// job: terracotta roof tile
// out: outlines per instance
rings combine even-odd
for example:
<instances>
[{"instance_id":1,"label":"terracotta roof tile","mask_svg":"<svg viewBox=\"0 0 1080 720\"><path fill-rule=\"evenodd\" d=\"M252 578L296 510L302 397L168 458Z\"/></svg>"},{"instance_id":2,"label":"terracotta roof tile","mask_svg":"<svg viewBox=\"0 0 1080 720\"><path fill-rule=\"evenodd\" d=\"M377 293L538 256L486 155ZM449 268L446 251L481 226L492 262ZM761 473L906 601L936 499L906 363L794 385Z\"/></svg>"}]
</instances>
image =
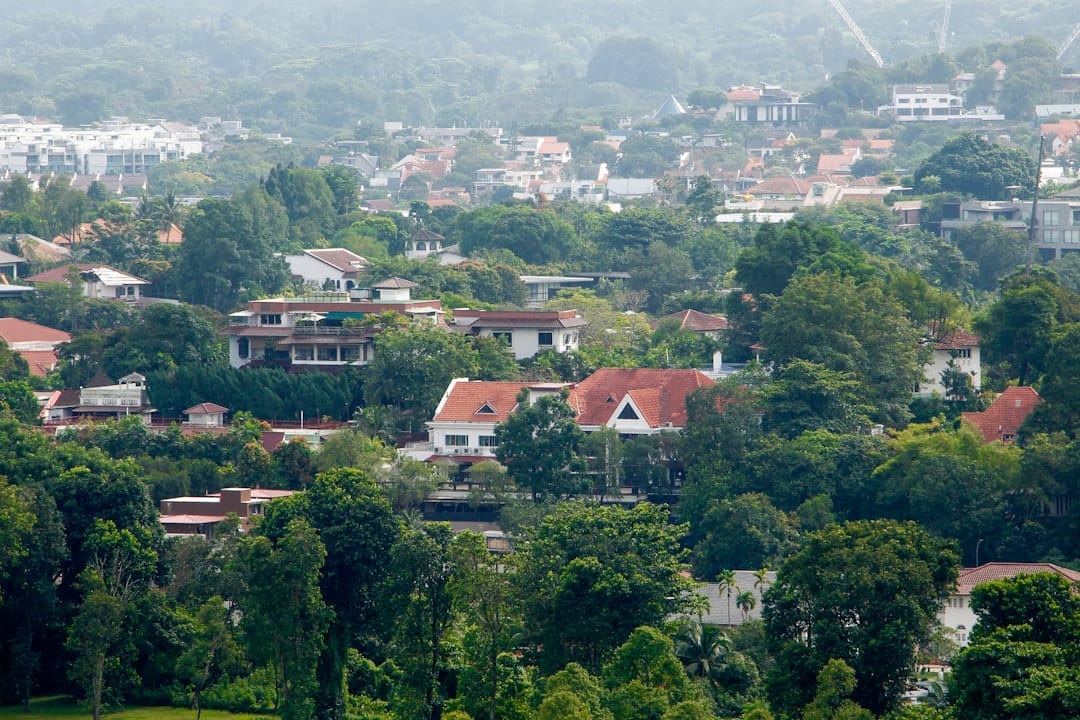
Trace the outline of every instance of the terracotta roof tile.
<instances>
[{"instance_id":1,"label":"terracotta roof tile","mask_svg":"<svg viewBox=\"0 0 1080 720\"><path fill-rule=\"evenodd\" d=\"M950 332L935 343L935 349L944 350L957 350L966 348L977 347L980 343L980 339L971 333L959 329Z\"/></svg>"},{"instance_id":2,"label":"terracotta roof tile","mask_svg":"<svg viewBox=\"0 0 1080 720\"><path fill-rule=\"evenodd\" d=\"M654 328L667 321L675 320L679 322L679 328L699 332L711 332L724 331L730 328L726 316L708 314L692 309L688 309L658 318L654 324Z\"/></svg>"},{"instance_id":3,"label":"terracotta roof tile","mask_svg":"<svg viewBox=\"0 0 1080 720\"><path fill-rule=\"evenodd\" d=\"M0 339L10 345L17 343L32 342L43 342L62 343L71 341L71 335L66 332L17 318L6 317L0 319Z\"/></svg>"},{"instance_id":4,"label":"terracotta roof tile","mask_svg":"<svg viewBox=\"0 0 1080 720\"><path fill-rule=\"evenodd\" d=\"M961 571L957 583L957 594L964 595L969 595L974 587L995 580L1012 578L1023 574L1046 573L1058 574L1075 583L1080 581L1080 572L1072 570L1049 563L986 563L976 568L966 568Z\"/></svg>"},{"instance_id":5,"label":"terracotta roof tile","mask_svg":"<svg viewBox=\"0 0 1080 720\"><path fill-rule=\"evenodd\" d=\"M1033 388L1026 386L1008 388L983 412L962 412L962 417L973 424L983 436L985 442L1003 441L1010 442L1014 439L1019 428L1034 409L1042 400Z\"/></svg>"},{"instance_id":6,"label":"terracotta roof tile","mask_svg":"<svg viewBox=\"0 0 1080 720\"><path fill-rule=\"evenodd\" d=\"M38 377L45 377L47 374L55 369L58 363L58 358L55 352L50 350L21 350L17 353L28 362L29 368L31 374Z\"/></svg>"},{"instance_id":7,"label":"terracotta roof tile","mask_svg":"<svg viewBox=\"0 0 1080 720\"><path fill-rule=\"evenodd\" d=\"M651 390L657 393L655 401L651 395L643 394L631 395L636 405L638 397L651 408L655 402L657 409L653 416L656 420L649 419L650 426L657 428L666 426L669 422L672 428L683 428L686 423L686 397L697 388L712 386L714 382L699 371L690 369L645 369L601 368L580 383L571 391L570 402L578 414L577 421L584 426L599 426L607 423L626 394L635 391ZM644 414L652 411L640 408Z\"/></svg>"},{"instance_id":8,"label":"terracotta roof tile","mask_svg":"<svg viewBox=\"0 0 1080 720\"><path fill-rule=\"evenodd\" d=\"M436 411L433 421L444 422L504 422L517 406L517 397L523 388L528 387L531 383L521 382L472 381L464 379L455 379ZM495 412L486 412L487 408Z\"/></svg>"},{"instance_id":9,"label":"terracotta roof tile","mask_svg":"<svg viewBox=\"0 0 1080 720\"><path fill-rule=\"evenodd\" d=\"M193 406L183 411L183 414L191 415L192 414L203 414L224 413L229 411L230 409L217 404L208 402L204 402Z\"/></svg>"}]
</instances>

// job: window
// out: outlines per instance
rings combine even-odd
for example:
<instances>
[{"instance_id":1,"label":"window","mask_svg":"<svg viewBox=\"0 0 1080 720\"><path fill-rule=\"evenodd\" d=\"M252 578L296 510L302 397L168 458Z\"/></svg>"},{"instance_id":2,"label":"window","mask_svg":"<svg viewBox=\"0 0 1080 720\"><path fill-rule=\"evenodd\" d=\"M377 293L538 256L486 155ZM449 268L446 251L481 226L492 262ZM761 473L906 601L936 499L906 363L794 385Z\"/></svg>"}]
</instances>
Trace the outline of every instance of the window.
<instances>
[{"instance_id":1,"label":"window","mask_svg":"<svg viewBox=\"0 0 1080 720\"><path fill-rule=\"evenodd\" d=\"M246 359L250 356L250 342L248 338L242 338L244 337L238 339L237 346L237 353L239 358Z\"/></svg>"},{"instance_id":2,"label":"window","mask_svg":"<svg viewBox=\"0 0 1080 720\"><path fill-rule=\"evenodd\" d=\"M276 314L260 314L260 325L282 325L282 317L280 313Z\"/></svg>"},{"instance_id":3,"label":"window","mask_svg":"<svg viewBox=\"0 0 1080 720\"><path fill-rule=\"evenodd\" d=\"M352 362L358 360L360 356L359 348L354 346L350 346L346 347L340 347L339 354L340 360L344 362Z\"/></svg>"},{"instance_id":4,"label":"window","mask_svg":"<svg viewBox=\"0 0 1080 720\"><path fill-rule=\"evenodd\" d=\"M475 414L480 415L496 415L497 413L493 407L488 403L484 403L480 408L476 410Z\"/></svg>"},{"instance_id":5,"label":"window","mask_svg":"<svg viewBox=\"0 0 1080 720\"><path fill-rule=\"evenodd\" d=\"M338 359L337 346L332 346L326 347L321 345L318 349L318 360L322 362L336 362Z\"/></svg>"},{"instance_id":6,"label":"window","mask_svg":"<svg viewBox=\"0 0 1080 720\"><path fill-rule=\"evenodd\" d=\"M497 438L493 435L480 435L479 438L479 446L484 447L493 448L498 446Z\"/></svg>"},{"instance_id":7,"label":"window","mask_svg":"<svg viewBox=\"0 0 1080 720\"><path fill-rule=\"evenodd\" d=\"M538 346L553 346L553 332L542 332L544 331L538 333Z\"/></svg>"},{"instance_id":8,"label":"window","mask_svg":"<svg viewBox=\"0 0 1080 720\"><path fill-rule=\"evenodd\" d=\"M452 447L464 447L468 445L468 435L447 434L446 436L445 445Z\"/></svg>"},{"instance_id":9,"label":"window","mask_svg":"<svg viewBox=\"0 0 1080 720\"><path fill-rule=\"evenodd\" d=\"M314 350L313 346L296 346L293 350L293 359L296 361L310 361L314 360Z\"/></svg>"},{"instance_id":10,"label":"window","mask_svg":"<svg viewBox=\"0 0 1080 720\"><path fill-rule=\"evenodd\" d=\"M637 420L640 418L629 403L623 407L618 416L618 419L625 420Z\"/></svg>"},{"instance_id":11,"label":"window","mask_svg":"<svg viewBox=\"0 0 1080 720\"><path fill-rule=\"evenodd\" d=\"M1058 243L1060 236L1060 231L1047 229L1042 231L1042 239L1044 243Z\"/></svg>"},{"instance_id":12,"label":"window","mask_svg":"<svg viewBox=\"0 0 1080 720\"><path fill-rule=\"evenodd\" d=\"M951 357L956 358L960 358L967 359L971 357L971 348L961 348L950 352Z\"/></svg>"},{"instance_id":13,"label":"window","mask_svg":"<svg viewBox=\"0 0 1080 720\"><path fill-rule=\"evenodd\" d=\"M1080 223L1080 209L1073 209L1072 212L1072 219L1073 223Z\"/></svg>"},{"instance_id":14,"label":"window","mask_svg":"<svg viewBox=\"0 0 1080 720\"><path fill-rule=\"evenodd\" d=\"M1080 243L1080 229L1065 229L1062 234L1062 242L1069 244L1076 244Z\"/></svg>"},{"instance_id":15,"label":"window","mask_svg":"<svg viewBox=\"0 0 1080 720\"><path fill-rule=\"evenodd\" d=\"M1060 215L1059 211L1053 210L1044 210L1043 215L1042 224L1045 226L1056 226L1060 224Z\"/></svg>"},{"instance_id":16,"label":"window","mask_svg":"<svg viewBox=\"0 0 1080 720\"><path fill-rule=\"evenodd\" d=\"M129 286L126 288L126 292L128 296L134 296L135 294L135 286Z\"/></svg>"},{"instance_id":17,"label":"window","mask_svg":"<svg viewBox=\"0 0 1080 720\"><path fill-rule=\"evenodd\" d=\"M512 345L513 340L511 332L501 331L497 331L492 333L492 337L502 342L508 346Z\"/></svg>"}]
</instances>

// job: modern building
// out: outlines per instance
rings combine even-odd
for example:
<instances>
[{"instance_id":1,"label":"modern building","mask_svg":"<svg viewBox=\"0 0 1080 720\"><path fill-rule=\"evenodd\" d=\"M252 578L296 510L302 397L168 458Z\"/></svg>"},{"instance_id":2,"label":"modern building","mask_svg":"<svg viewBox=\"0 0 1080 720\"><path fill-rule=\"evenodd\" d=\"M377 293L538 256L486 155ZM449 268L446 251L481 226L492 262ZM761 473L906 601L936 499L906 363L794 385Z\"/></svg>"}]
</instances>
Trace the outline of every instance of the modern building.
<instances>
[{"instance_id":1,"label":"modern building","mask_svg":"<svg viewBox=\"0 0 1080 720\"><path fill-rule=\"evenodd\" d=\"M494 337L503 341L508 345L515 358L519 360L530 358L543 351L550 350L561 353L576 351L579 347L580 333L589 323L574 310L552 311L493 311L462 309L454 309L450 328L472 335Z\"/></svg>"},{"instance_id":2,"label":"modern building","mask_svg":"<svg viewBox=\"0 0 1080 720\"><path fill-rule=\"evenodd\" d=\"M293 495L295 491L287 490L233 487L223 488L220 492L201 496L185 496L163 499L160 504L160 521L164 528L167 537L183 537L199 535L213 537L215 527L232 515L239 519L241 530L246 530L252 519L263 514L267 504L277 499Z\"/></svg>"},{"instance_id":3,"label":"modern building","mask_svg":"<svg viewBox=\"0 0 1080 720\"><path fill-rule=\"evenodd\" d=\"M151 417L155 410L150 404L147 393L145 376L138 373L131 373L121 378L115 383L102 375L95 378L78 390L78 405L70 409L70 417L74 420L113 420L138 415L147 426L151 423Z\"/></svg>"},{"instance_id":4,"label":"modern building","mask_svg":"<svg viewBox=\"0 0 1080 720\"><path fill-rule=\"evenodd\" d=\"M1043 261L1057 259L1068 253L1080 251L1080 198L1057 197L1038 200L1033 249ZM951 240L952 233L959 229L968 228L983 222L993 222L1006 228L1027 234L1030 230L1033 201L989 201L971 200L957 203L946 203L942 209L941 236L946 240Z\"/></svg>"},{"instance_id":5,"label":"modern building","mask_svg":"<svg viewBox=\"0 0 1080 720\"><path fill-rule=\"evenodd\" d=\"M234 367L276 366L291 369L337 370L349 365L366 365L373 357L373 338L382 329L376 319L378 315L389 312L435 324L442 313L441 303L436 300L410 300L410 291L416 284L399 278L393 278L369 288L343 292L321 292L293 298L279 298L251 301L246 310L229 314L229 324L223 332L228 339L230 364Z\"/></svg>"},{"instance_id":6,"label":"modern building","mask_svg":"<svg viewBox=\"0 0 1080 720\"><path fill-rule=\"evenodd\" d=\"M735 88L728 94L731 119L737 123L783 126L799 126L807 123L816 110L816 104L801 102L799 95L783 90L781 86L762 83L759 88Z\"/></svg>"}]
</instances>

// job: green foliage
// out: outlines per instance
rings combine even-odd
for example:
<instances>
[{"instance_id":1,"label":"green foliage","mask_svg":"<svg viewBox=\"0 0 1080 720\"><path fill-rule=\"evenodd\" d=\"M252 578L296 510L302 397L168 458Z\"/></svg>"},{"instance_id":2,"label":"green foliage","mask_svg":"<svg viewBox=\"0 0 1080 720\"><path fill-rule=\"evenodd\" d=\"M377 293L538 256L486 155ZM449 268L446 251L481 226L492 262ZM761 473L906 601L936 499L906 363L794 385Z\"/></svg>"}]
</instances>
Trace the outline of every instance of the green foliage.
<instances>
[{"instance_id":1,"label":"green foliage","mask_svg":"<svg viewBox=\"0 0 1080 720\"><path fill-rule=\"evenodd\" d=\"M576 242L572 227L552 212L519 205L515 206L494 205L462 214L457 217L448 239L461 244L462 251L470 255L478 250L504 248L512 252L527 263L542 264L563 260L576 252Z\"/></svg>"},{"instance_id":2,"label":"green foliage","mask_svg":"<svg viewBox=\"0 0 1080 720\"><path fill-rule=\"evenodd\" d=\"M808 536L780 568L776 582L765 595L764 617L770 648L777 662L767 681L773 704L791 714L812 702L817 675L831 659L843 660L855 671L856 683L851 699L876 714L896 708L912 668L917 645L927 640L943 599L956 581L958 558L951 543L935 538L915 524L880 520L832 525Z\"/></svg>"},{"instance_id":3,"label":"green foliage","mask_svg":"<svg viewBox=\"0 0 1080 720\"><path fill-rule=\"evenodd\" d=\"M917 192L936 191L956 192L983 200L1006 200L1016 196L1030 196L1034 185L1034 160L1028 153L989 141L979 135L968 132L948 141L940 150L929 157L915 170L914 177ZM936 177L939 182L939 186L931 190L922 186L927 177ZM1020 187L1019 192L1007 189L1013 186Z\"/></svg>"},{"instance_id":4,"label":"green foliage","mask_svg":"<svg viewBox=\"0 0 1080 720\"><path fill-rule=\"evenodd\" d=\"M579 494L588 489L577 469L578 453L584 434L574 419L575 413L563 396L549 394L530 401L525 390L518 400L519 409L495 427L498 460L505 465L510 476L520 488L528 488L535 503L550 498L564 498Z\"/></svg>"},{"instance_id":5,"label":"green foliage","mask_svg":"<svg viewBox=\"0 0 1080 720\"><path fill-rule=\"evenodd\" d=\"M609 506L566 505L562 512L547 517L527 535L519 574L526 630L531 647L537 653L541 670L557 668L574 661L598 669L614 650L628 638L635 627L656 623L685 604L683 591L689 589L689 581L680 574L685 553L677 542L685 527L669 525L665 509L645 503L628 510Z\"/></svg>"}]
</instances>

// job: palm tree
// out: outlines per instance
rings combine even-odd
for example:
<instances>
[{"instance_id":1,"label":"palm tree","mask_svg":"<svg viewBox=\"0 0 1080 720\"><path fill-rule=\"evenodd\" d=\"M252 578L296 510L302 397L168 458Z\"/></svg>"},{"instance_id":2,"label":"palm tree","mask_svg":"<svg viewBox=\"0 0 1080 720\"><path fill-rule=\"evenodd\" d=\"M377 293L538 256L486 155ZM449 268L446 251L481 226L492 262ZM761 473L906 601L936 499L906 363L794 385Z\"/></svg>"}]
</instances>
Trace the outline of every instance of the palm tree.
<instances>
[{"instance_id":1,"label":"palm tree","mask_svg":"<svg viewBox=\"0 0 1080 720\"><path fill-rule=\"evenodd\" d=\"M719 626L703 624L700 619L688 621L676 637L675 651L689 676L704 679L711 685L715 686L727 667L727 659L731 651L731 641Z\"/></svg>"},{"instance_id":2,"label":"palm tree","mask_svg":"<svg viewBox=\"0 0 1080 720\"><path fill-rule=\"evenodd\" d=\"M727 604L727 625L731 626L731 602L733 593L739 590L739 588L735 581L735 573L731 570L722 570L717 574L718 593L722 594L726 591L728 603Z\"/></svg>"},{"instance_id":3,"label":"palm tree","mask_svg":"<svg viewBox=\"0 0 1080 720\"><path fill-rule=\"evenodd\" d=\"M740 592L736 599L736 606L742 610L744 623L748 618L749 612L756 607L756 596L750 591Z\"/></svg>"},{"instance_id":4,"label":"palm tree","mask_svg":"<svg viewBox=\"0 0 1080 720\"><path fill-rule=\"evenodd\" d=\"M754 587L762 597L767 588L768 582L767 574L771 571L766 566L752 572L755 578Z\"/></svg>"}]
</instances>

